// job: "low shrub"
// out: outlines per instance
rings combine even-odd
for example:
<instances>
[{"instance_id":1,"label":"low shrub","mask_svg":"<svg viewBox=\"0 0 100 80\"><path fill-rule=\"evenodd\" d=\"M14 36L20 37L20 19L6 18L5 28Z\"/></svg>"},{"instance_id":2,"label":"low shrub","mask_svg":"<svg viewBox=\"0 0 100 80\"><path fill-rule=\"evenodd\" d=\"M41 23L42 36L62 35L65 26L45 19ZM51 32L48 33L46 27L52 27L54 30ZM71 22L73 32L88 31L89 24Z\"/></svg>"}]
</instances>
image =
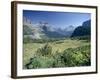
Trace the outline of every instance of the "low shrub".
<instances>
[{"instance_id":1,"label":"low shrub","mask_svg":"<svg viewBox=\"0 0 100 80\"><path fill-rule=\"evenodd\" d=\"M89 60L91 60L90 53L90 45L78 47L76 48L70 48L63 50L65 51L60 52L56 51L53 55L52 51L52 47L47 43L44 47L38 49L36 55L34 57L30 59L29 63L26 64L26 68L28 69L39 68L52 68L56 67L54 68L59 67L68 67L83 66L89 66L91 65L91 61Z\"/></svg>"},{"instance_id":2,"label":"low shrub","mask_svg":"<svg viewBox=\"0 0 100 80\"><path fill-rule=\"evenodd\" d=\"M52 53L52 48L48 43L42 48L37 49L36 53L43 56L47 55L51 55Z\"/></svg>"}]
</instances>

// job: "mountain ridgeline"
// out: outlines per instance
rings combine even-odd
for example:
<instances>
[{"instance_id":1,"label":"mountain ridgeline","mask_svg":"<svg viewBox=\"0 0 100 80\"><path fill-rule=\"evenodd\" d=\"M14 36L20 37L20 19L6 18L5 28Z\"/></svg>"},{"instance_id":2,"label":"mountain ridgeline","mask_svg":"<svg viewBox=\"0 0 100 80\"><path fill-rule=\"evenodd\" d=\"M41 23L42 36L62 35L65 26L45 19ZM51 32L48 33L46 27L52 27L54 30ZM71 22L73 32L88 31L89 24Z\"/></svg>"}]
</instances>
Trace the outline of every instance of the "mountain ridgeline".
<instances>
[{"instance_id":1,"label":"mountain ridgeline","mask_svg":"<svg viewBox=\"0 0 100 80\"><path fill-rule=\"evenodd\" d=\"M24 20L23 27L23 35L24 39L34 40L35 39L44 39L59 38L63 38L72 37L83 36L87 35L85 36L92 34L90 33L91 31L91 20L89 20L84 22L83 22L82 26L74 27L75 26L70 26L63 29L61 28L54 28L47 23L43 23L39 24L36 25L31 23L32 22L25 22Z\"/></svg>"},{"instance_id":2,"label":"mountain ridgeline","mask_svg":"<svg viewBox=\"0 0 100 80\"><path fill-rule=\"evenodd\" d=\"M78 26L74 31L71 36L71 37L82 36L86 36L91 35L91 20L89 20L84 22L83 22L82 26Z\"/></svg>"}]
</instances>

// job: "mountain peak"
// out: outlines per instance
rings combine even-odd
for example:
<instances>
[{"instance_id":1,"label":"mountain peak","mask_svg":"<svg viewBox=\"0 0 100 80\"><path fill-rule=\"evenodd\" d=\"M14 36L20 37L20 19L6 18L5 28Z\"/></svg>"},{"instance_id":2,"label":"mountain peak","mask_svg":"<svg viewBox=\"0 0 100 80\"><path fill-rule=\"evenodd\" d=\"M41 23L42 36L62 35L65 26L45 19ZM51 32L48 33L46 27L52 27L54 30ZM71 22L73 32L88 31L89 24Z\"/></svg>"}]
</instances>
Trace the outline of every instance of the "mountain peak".
<instances>
[{"instance_id":1,"label":"mountain peak","mask_svg":"<svg viewBox=\"0 0 100 80\"><path fill-rule=\"evenodd\" d=\"M91 20L86 20L88 21L83 22L82 26L87 27L91 26Z\"/></svg>"},{"instance_id":2,"label":"mountain peak","mask_svg":"<svg viewBox=\"0 0 100 80\"><path fill-rule=\"evenodd\" d=\"M84 36L92 34L91 33L91 20L86 20L88 21L83 22L82 26L78 26L74 31L72 35L72 37L79 36Z\"/></svg>"}]
</instances>

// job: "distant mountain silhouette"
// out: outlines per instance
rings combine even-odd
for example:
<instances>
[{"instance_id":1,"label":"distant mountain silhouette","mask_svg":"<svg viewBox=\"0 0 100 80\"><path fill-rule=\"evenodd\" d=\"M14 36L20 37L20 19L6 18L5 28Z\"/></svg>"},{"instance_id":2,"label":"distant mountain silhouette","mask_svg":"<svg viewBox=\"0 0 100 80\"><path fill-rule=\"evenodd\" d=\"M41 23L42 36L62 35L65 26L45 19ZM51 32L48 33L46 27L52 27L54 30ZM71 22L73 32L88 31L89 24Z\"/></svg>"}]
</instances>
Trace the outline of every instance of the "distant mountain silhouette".
<instances>
[{"instance_id":1,"label":"distant mountain silhouette","mask_svg":"<svg viewBox=\"0 0 100 80\"><path fill-rule=\"evenodd\" d=\"M86 20L88 21L83 22L82 26L78 26L74 31L75 32L73 32L71 37L80 36L90 35L91 33L91 20Z\"/></svg>"},{"instance_id":2,"label":"distant mountain silhouette","mask_svg":"<svg viewBox=\"0 0 100 80\"><path fill-rule=\"evenodd\" d=\"M83 22L82 26L86 27L90 27L91 25L91 20L86 20L88 21Z\"/></svg>"}]
</instances>

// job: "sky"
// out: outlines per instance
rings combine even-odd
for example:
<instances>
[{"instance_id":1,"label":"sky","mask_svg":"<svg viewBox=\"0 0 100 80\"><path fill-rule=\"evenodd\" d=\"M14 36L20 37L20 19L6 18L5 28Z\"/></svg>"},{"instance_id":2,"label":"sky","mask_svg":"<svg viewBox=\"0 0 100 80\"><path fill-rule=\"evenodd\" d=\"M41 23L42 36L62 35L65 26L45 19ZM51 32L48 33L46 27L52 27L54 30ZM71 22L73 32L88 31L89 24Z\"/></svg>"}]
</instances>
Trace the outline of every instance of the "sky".
<instances>
[{"instance_id":1,"label":"sky","mask_svg":"<svg viewBox=\"0 0 100 80\"><path fill-rule=\"evenodd\" d=\"M64 28L68 27L69 26L75 26L73 27L81 26L84 21L91 19L91 14L89 13L81 13L77 12L79 13L73 12L58 12L44 11L39 11L27 10L23 10L23 17L25 17L30 20L31 20L33 24L36 24L40 22L40 21L45 22L46 22L53 27Z\"/></svg>"}]
</instances>

